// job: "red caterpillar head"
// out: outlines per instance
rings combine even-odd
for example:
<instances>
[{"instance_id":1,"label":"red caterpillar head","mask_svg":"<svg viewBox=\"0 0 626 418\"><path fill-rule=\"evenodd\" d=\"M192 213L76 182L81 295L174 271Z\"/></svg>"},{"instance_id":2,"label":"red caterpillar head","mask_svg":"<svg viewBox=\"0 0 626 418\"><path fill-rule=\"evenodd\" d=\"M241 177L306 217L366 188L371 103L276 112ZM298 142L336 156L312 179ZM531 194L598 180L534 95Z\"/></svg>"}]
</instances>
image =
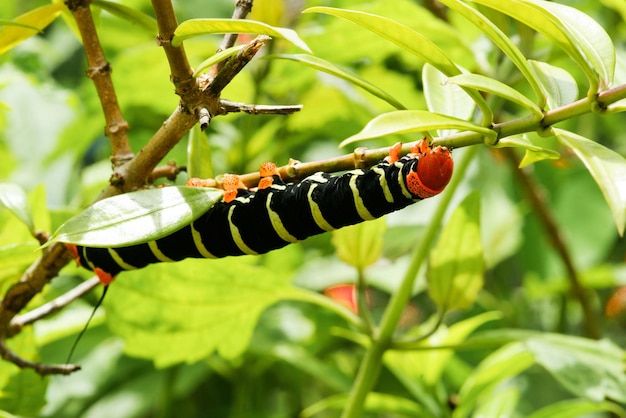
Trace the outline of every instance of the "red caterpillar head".
<instances>
[{"instance_id":1,"label":"red caterpillar head","mask_svg":"<svg viewBox=\"0 0 626 418\"><path fill-rule=\"evenodd\" d=\"M419 159L414 171L408 174L406 180L407 187L412 194L424 199L439 194L445 187L448 183L452 175L453 169L453 161L449 150L445 147L438 146L431 148L426 141L421 141L411 150Z\"/></svg>"}]
</instances>

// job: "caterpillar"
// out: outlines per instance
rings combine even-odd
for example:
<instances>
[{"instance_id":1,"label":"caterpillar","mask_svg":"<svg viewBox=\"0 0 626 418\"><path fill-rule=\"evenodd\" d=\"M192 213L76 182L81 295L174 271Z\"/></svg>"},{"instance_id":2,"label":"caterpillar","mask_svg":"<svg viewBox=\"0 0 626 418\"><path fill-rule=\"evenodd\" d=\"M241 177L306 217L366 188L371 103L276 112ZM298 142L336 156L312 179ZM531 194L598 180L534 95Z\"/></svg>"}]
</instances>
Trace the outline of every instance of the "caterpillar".
<instances>
[{"instance_id":1,"label":"caterpillar","mask_svg":"<svg viewBox=\"0 0 626 418\"><path fill-rule=\"evenodd\" d=\"M412 147L410 153L400 158L401 143L394 145L386 158L368 170L358 169L339 175L318 172L297 183L284 183L273 163L263 164L260 171L261 179L256 190L248 190L235 175L224 175L223 187L225 191L223 201L218 202L194 221L169 235L149 242L116 248L94 248L67 244L78 264L96 273L102 283L107 285L122 271L141 268L151 263L179 261L185 258L217 258L250 254L262 254L322 233L376 218L401 209L413 203L440 193L448 183L452 175L453 163L449 149L439 146L431 147L423 140ZM202 186L202 180L191 178L187 185Z\"/></svg>"}]
</instances>

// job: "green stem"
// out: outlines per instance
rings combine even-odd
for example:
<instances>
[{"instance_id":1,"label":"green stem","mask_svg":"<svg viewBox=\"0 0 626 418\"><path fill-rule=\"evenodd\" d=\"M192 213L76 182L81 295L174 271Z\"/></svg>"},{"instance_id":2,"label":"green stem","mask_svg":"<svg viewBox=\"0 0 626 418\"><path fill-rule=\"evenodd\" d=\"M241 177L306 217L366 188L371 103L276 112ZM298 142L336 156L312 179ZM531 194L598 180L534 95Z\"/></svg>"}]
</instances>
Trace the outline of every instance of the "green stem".
<instances>
[{"instance_id":1,"label":"green stem","mask_svg":"<svg viewBox=\"0 0 626 418\"><path fill-rule=\"evenodd\" d=\"M343 412L342 418L358 418L362 416L363 408L366 397L375 384L381 369L383 355L392 343L392 337L401 316L410 298L419 269L425 260L435 240L445 213L458 186L464 177L470 163L474 158L477 151L476 146L466 150L456 167L454 175L441 197L437 208L426 229L424 236L413 254L411 262L397 291L392 297L388 306L384 313L378 333L374 337L371 345L366 352L348 399L346 407Z\"/></svg>"},{"instance_id":2,"label":"green stem","mask_svg":"<svg viewBox=\"0 0 626 418\"><path fill-rule=\"evenodd\" d=\"M358 275L356 285L356 304L359 315L369 335L371 336L373 332L374 326L374 322L371 315L368 304L367 299L367 285L366 280L364 274L363 268L358 268Z\"/></svg>"}]
</instances>

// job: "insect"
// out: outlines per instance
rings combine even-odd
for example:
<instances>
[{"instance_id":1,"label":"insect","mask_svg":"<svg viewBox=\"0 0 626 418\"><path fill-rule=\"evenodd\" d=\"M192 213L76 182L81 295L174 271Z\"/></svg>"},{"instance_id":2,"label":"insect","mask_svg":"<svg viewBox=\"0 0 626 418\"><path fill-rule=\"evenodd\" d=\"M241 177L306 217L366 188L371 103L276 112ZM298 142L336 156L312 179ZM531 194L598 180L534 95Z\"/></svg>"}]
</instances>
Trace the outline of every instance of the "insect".
<instances>
[{"instance_id":1,"label":"insect","mask_svg":"<svg viewBox=\"0 0 626 418\"><path fill-rule=\"evenodd\" d=\"M169 235L149 242L116 248L94 248L67 244L79 264L95 272L103 284L108 285L120 271L142 268L151 263L179 261L185 258L217 258L250 254L262 254L318 234L377 218L405 207L413 203L440 193L449 182L453 169L453 162L449 149L439 146L431 147L423 140L412 147L410 153L400 159L400 142L390 149L389 156L370 169L350 171L340 175L318 172L297 183L284 183L273 163L266 163L260 168L261 180L256 191L245 188L236 175L225 175L223 185L225 192L223 201L218 202L194 221ZM192 179L187 184L200 185L202 180Z\"/></svg>"}]
</instances>

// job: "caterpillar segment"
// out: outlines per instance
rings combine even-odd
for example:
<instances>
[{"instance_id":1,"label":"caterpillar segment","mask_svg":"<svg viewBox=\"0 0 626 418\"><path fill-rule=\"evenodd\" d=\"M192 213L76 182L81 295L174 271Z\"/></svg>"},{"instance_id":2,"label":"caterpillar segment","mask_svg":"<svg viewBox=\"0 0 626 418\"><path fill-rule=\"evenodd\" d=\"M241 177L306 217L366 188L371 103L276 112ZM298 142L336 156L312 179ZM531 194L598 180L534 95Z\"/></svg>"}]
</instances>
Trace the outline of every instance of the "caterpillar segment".
<instances>
[{"instance_id":1,"label":"caterpillar segment","mask_svg":"<svg viewBox=\"0 0 626 418\"><path fill-rule=\"evenodd\" d=\"M261 179L257 190L246 189L237 175L225 175L223 182L225 193L223 201L217 203L194 221L169 235L150 242L116 248L97 248L68 245L80 265L95 272L106 286L122 271L140 268L152 263L181 260L185 258L217 258L250 254L262 254L318 234L380 217L403 208L413 203L440 193L449 182L453 169L453 161L447 148L439 146L432 148L424 141L419 141L405 157L400 157L401 143L392 147L389 155L375 166L366 170L357 169L338 175L318 172L297 183L284 183L273 163L262 164L260 172ZM203 186L203 180L190 179L188 185Z\"/></svg>"}]
</instances>

